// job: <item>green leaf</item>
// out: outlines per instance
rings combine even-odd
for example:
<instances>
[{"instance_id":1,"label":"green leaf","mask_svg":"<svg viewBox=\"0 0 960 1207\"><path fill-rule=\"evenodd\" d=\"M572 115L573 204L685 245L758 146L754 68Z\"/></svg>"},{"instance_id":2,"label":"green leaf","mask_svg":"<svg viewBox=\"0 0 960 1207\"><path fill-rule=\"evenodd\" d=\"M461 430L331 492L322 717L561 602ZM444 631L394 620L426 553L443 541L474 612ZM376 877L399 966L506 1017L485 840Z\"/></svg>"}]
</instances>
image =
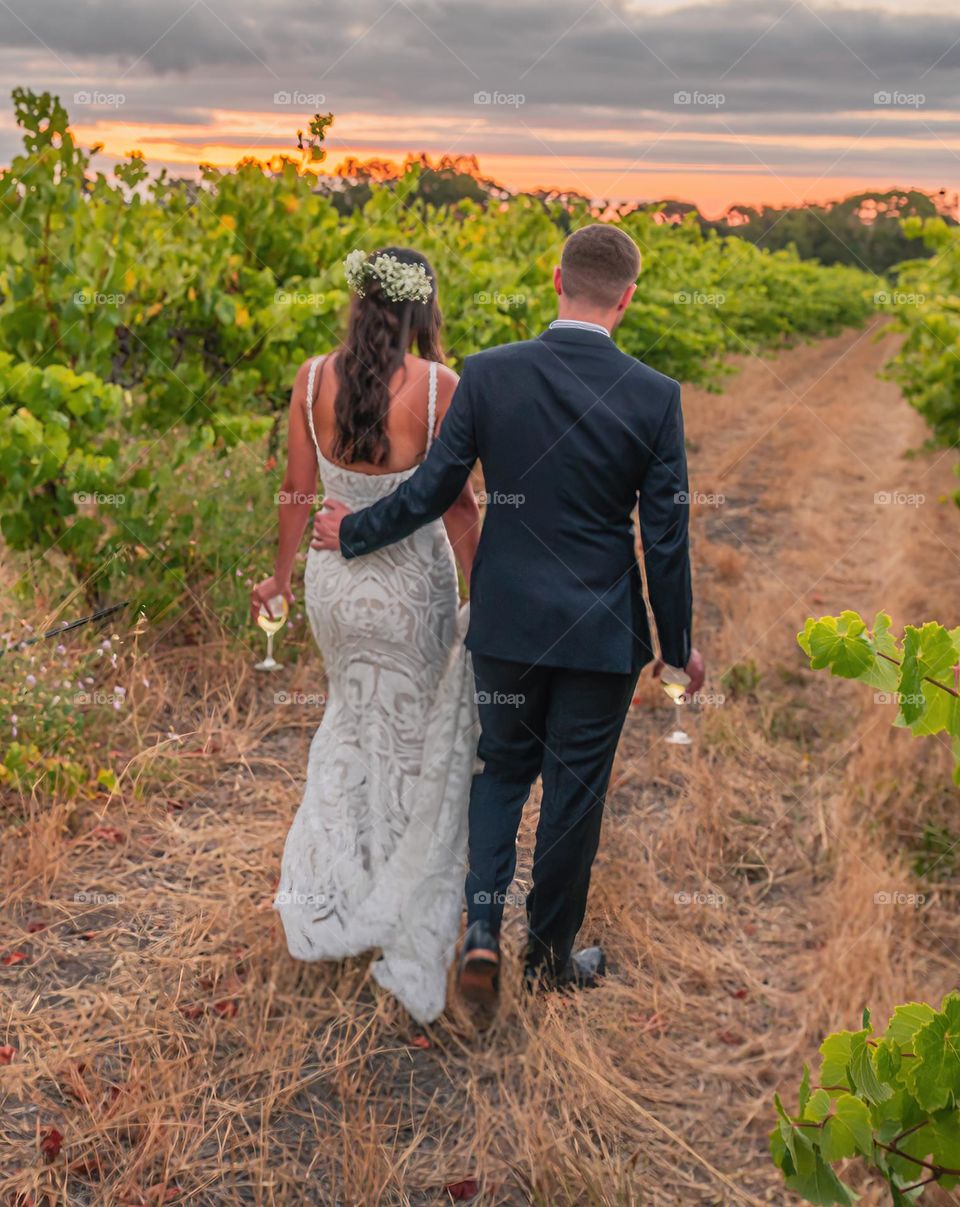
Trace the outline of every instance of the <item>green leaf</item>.
<instances>
[{"instance_id":1,"label":"green leaf","mask_svg":"<svg viewBox=\"0 0 960 1207\"><path fill-rule=\"evenodd\" d=\"M849 1075L854 1086L870 1103L879 1104L892 1096L893 1090L879 1079L874 1063L871 1049L866 1040L866 1032L861 1032L852 1042Z\"/></svg>"},{"instance_id":2,"label":"green leaf","mask_svg":"<svg viewBox=\"0 0 960 1207\"><path fill-rule=\"evenodd\" d=\"M849 1089L853 1088L848 1072L852 1054L852 1047L855 1036L862 1035L862 1032L840 1031L827 1036L820 1046L819 1050L823 1059L821 1068L820 1079L823 1084L832 1086L843 1085Z\"/></svg>"},{"instance_id":3,"label":"green leaf","mask_svg":"<svg viewBox=\"0 0 960 1207\"><path fill-rule=\"evenodd\" d=\"M815 669L829 667L834 674L846 678L859 678L874 665L875 655L866 632L866 625L858 613L847 610L838 617L825 616L816 621L808 620L798 640L811 659L811 666Z\"/></svg>"},{"instance_id":4,"label":"green leaf","mask_svg":"<svg viewBox=\"0 0 960 1207\"><path fill-rule=\"evenodd\" d=\"M960 1101L960 996L953 994L944 999L943 1008L915 1034L913 1045L915 1059L908 1062L905 1078L907 1084L920 1106L928 1110L935 1110Z\"/></svg>"},{"instance_id":5,"label":"green leaf","mask_svg":"<svg viewBox=\"0 0 960 1207\"><path fill-rule=\"evenodd\" d=\"M818 1150L800 1150L797 1171L794 1175L786 1177L784 1185L800 1194L810 1203L825 1207L838 1203L844 1207L852 1207L857 1197L850 1188L844 1185L830 1167L825 1163Z\"/></svg>"},{"instance_id":6,"label":"green leaf","mask_svg":"<svg viewBox=\"0 0 960 1207\"><path fill-rule=\"evenodd\" d=\"M799 1091L799 1110L802 1117L810 1097L810 1072L809 1065L805 1062L803 1066L802 1076Z\"/></svg>"},{"instance_id":7,"label":"green leaf","mask_svg":"<svg viewBox=\"0 0 960 1207\"><path fill-rule=\"evenodd\" d=\"M926 682L927 677L952 687L953 669L960 655L951 634L941 625L930 621L919 629L906 625L900 683L901 711L904 721L918 733L934 733L946 728L955 734L960 728L960 700L931 683Z\"/></svg>"},{"instance_id":8,"label":"green leaf","mask_svg":"<svg viewBox=\"0 0 960 1207\"><path fill-rule=\"evenodd\" d=\"M820 1087L810 1097L803 1114L805 1120L816 1122L821 1122L829 1114L831 1107L831 1099L829 1093Z\"/></svg>"},{"instance_id":9,"label":"green leaf","mask_svg":"<svg viewBox=\"0 0 960 1207\"><path fill-rule=\"evenodd\" d=\"M934 1017L937 1011L927 1003L911 1002L895 1008L888 1025L885 1037L897 1044L902 1048L912 1044L914 1035Z\"/></svg>"},{"instance_id":10,"label":"green leaf","mask_svg":"<svg viewBox=\"0 0 960 1207\"><path fill-rule=\"evenodd\" d=\"M823 1127L820 1147L824 1160L830 1162L853 1156L856 1151L868 1157L873 1154L873 1132L869 1109L863 1101L849 1094L843 1094L833 1104L833 1113Z\"/></svg>"}]
</instances>

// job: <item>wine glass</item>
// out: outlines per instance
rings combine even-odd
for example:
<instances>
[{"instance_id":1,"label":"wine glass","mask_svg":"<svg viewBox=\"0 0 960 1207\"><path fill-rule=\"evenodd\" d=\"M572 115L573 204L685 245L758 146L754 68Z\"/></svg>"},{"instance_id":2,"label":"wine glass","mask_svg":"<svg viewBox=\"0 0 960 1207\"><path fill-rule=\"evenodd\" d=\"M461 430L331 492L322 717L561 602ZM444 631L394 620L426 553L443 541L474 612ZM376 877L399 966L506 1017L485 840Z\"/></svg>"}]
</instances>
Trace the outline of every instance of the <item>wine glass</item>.
<instances>
[{"instance_id":1,"label":"wine glass","mask_svg":"<svg viewBox=\"0 0 960 1207\"><path fill-rule=\"evenodd\" d=\"M273 637L284 625L288 616L289 606L286 597L282 595L276 595L260 605L257 621L258 626L267 634L267 653L264 660L255 664L254 669L265 671L279 669L282 665L273 658Z\"/></svg>"},{"instance_id":2,"label":"wine glass","mask_svg":"<svg viewBox=\"0 0 960 1207\"><path fill-rule=\"evenodd\" d=\"M671 683L661 682L664 691L676 706L680 707L687 702L687 694L685 686L677 683ZM689 735L682 729L676 728L664 739L667 744L676 745L689 745L693 742Z\"/></svg>"}]
</instances>

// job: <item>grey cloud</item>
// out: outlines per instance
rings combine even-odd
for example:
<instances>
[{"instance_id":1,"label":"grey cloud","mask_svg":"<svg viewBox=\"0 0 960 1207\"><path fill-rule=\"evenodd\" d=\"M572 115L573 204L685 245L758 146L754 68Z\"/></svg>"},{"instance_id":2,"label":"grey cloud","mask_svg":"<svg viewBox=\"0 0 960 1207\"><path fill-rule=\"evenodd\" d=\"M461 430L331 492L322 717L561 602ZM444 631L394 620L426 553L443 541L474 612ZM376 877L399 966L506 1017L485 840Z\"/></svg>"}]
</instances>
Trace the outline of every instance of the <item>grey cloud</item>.
<instances>
[{"instance_id":1,"label":"grey cloud","mask_svg":"<svg viewBox=\"0 0 960 1207\"><path fill-rule=\"evenodd\" d=\"M7 0L0 7L0 71L10 82L57 89L68 104L76 90L94 88L125 92L122 119L185 124L208 122L212 110L271 112L276 90L324 93L324 109L412 115L455 117L468 136L457 149L484 153L545 153L530 130L547 129L554 151L567 156L642 155L645 139L631 140L630 130L665 134L657 152L666 161L723 165L752 160L733 136L709 139L729 126L736 134L828 134L858 142L844 159L843 171L881 171L944 160L945 169L957 165L948 151L882 147L890 132L900 135L908 126L873 120L875 91L923 92L926 104L911 120L917 134L956 138L957 122L926 117L925 110L955 110L960 96L960 13L859 10L787 0L726 0L646 13L616 0L356 0L236 0L156 1L106 0L80 5L62 0ZM792 145L776 149L776 161L799 170L824 170L836 154ZM280 109L268 135L250 135L250 142L288 147L301 115ZM472 95L482 89L525 94L522 109L476 107ZM675 105L673 93L683 90L723 93L722 111ZM617 137L588 144L564 140L564 129L617 130ZM416 134L391 139L387 128L377 147L417 148ZM0 160L8 158L12 135L0 125ZM686 143L669 137L676 131L704 136ZM349 130L334 128L358 148L364 146Z\"/></svg>"}]
</instances>

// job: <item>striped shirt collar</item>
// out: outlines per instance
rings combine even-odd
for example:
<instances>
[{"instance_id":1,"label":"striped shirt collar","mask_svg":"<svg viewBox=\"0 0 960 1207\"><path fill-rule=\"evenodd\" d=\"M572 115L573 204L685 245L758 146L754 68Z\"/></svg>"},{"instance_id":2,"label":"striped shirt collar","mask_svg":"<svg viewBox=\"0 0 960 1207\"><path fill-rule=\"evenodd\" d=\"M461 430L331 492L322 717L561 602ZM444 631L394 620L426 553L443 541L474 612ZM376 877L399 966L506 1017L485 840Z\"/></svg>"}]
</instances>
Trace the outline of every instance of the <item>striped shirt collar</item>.
<instances>
[{"instance_id":1,"label":"striped shirt collar","mask_svg":"<svg viewBox=\"0 0 960 1207\"><path fill-rule=\"evenodd\" d=\"M599 324L569 319L556 319L549 324L549 329L578 329L590 331L610 337L610 331L605 327Z\"/></svg>"}]
</instances>

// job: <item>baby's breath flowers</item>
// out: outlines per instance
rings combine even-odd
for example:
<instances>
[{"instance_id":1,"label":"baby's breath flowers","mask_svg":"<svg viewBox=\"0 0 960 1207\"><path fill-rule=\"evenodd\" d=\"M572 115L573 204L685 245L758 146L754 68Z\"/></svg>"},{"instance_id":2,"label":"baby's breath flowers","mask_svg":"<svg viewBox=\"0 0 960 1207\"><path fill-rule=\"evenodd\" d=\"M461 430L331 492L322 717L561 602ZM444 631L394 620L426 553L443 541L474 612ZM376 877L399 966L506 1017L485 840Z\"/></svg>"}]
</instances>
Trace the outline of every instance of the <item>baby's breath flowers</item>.
<instances>
[{"instance_id":1,"label":"baby's breath flowers","mask_svg":"<svg viewBox=\"0 0 960 1207\"><path fill-rule=\"evenodd\" d=\"M387 297L394 302L412 301L417 302L426 302L432 294L432 284L423 263L403 263L393 254L381 253L371 258L362 249L355 249L349 253L343 262L344 271L348 285L354 292L363 298L367 282L373 278L377 279Z\"/></svg>"}]
</instances>

